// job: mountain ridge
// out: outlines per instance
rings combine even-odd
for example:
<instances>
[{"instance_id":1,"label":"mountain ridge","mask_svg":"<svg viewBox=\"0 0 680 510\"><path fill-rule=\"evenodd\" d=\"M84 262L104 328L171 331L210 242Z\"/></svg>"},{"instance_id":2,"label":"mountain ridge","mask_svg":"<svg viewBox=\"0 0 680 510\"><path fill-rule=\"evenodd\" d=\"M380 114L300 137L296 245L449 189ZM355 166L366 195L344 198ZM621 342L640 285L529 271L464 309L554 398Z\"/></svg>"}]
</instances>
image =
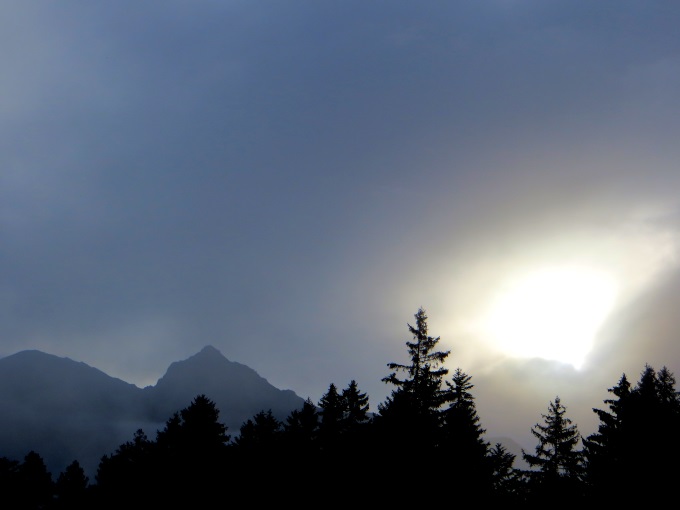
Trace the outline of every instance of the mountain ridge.
<instances>
[{"instance_id":1,"label":"mountain ridge","mask_svg":"<svg viewBox=\"0 0 680 510\"><path fill-rule=\"evenodd\" d=\"M230 435L238 435L241 425L260 411L270 409L281 421L293 410L302 406L304 399L291 390L277 389L250 367L229 360L213 345L207 345L189 358L171 363L165 373L155 384L142 388L112 376L83 362L33 349L25 350L0 358L0 403L5 411L0 416L0 456L20 460L31 450L40 454L51 472L58 473L74 460L78 460L91 478L95 475L101 456L113 453L118 446L132 439L134 432L140 428L152 439L173 414L190 405L194 397L202 393L214 402Z\"/></svg>"},{"instance_id":2,"label":"mountain ridge","mask_svg":"<svg viewBox=\"0 0 680 510\"><path fill-rule=\"evenodd\" d=\"M83 362L33 349L25 350L0 358L0 403L4 411L0 416L0 456L20 461L31 449L40 454L49 469L55 476L74 460L78 460L88 476L93 479L102 456L114 453L119 446L132 439L135 432L141 428L152 440L158 430L162 430L173 414L188 406L197 395L203 394L215 402L221 420L227 427L227 433L233 437L239 433L241 425L260 411L270 410L279 420L284 420L292 410L301 408L305 400L290 389L277 389L251 367L228 359L212 345L206 345L201 350L185 359L172 362L155 384L142 388L106 373ZM516 457L516 466L524 467L520 446L509 437L487 438L492 446L499 441Z\"/></svg>"}]
</instances>

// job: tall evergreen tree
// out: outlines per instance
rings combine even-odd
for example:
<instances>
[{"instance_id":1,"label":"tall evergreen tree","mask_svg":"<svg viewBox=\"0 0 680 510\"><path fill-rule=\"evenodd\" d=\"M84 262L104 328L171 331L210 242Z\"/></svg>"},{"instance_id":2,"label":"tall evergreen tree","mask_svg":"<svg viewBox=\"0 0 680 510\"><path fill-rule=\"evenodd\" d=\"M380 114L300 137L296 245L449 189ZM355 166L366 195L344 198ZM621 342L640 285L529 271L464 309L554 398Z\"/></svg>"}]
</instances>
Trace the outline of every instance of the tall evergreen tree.
<instances>
[{"instance_id":1,"label":"tall evergreen tree","mask_svg":"<svg viewBox=\"0 0 680 510\"><path fill-rule=\"evenodd\" d=\"M342 390L342 396L345 406L344 429L351 429L359 425L369 422L368 413L370 408L368 394L360 392L356 380L351 380L347 388Z\"/></svg>"},{"instance_id":2,"label":"tall evergreen tree","mask_svg":"<svg viewBox=\"0 0 680 510\"><path fill-rule=\"evenodd\" d=\"M20 500L15 503L17 508L29 510L35 510L48 508L51 504L54 493L54 484L51 473L48 470L42 457L36 452L32 450L26 454L22 463L18 466L16 482L17 482L17 490Z\"/></svg>"},{"instance_id":3,"label":"tall evergreen tree","mask_svg":"<svg viewBox=\"0 0 680 510\"><path fill-rule=\"evenodd\" d=\"M240 434L236 437L231 445L231 452L230 457L234 463L234 468L231 479L233 483L232 493L240 493L245 497L249 496L248 487L265 486L272 488L277 484L277 477L281 476L275 466L279 466L284 458L282 446L283 423L274 416L272 410L257 412L253 418L244 422L240 428Z\"/></svg>"},{"instance_id":4,"label":"tall evergreen tree","mask_svg":"<svg viewBox=\"0 0 680 510\"><path fill-rule=\"evenodd\" d=\"M288 416L284 424L284 433L287 445L292 448L301 452L312 452L318 445L317 441L319 424L319 413L317 408L309 397L304 402L302 408L293 410Z\"/></svg>"},{"instance_id":5,"label":"tall evergreen tree","mask_svg":"<svg viewBox=\"0 0 680 510\"><path fill-rule=\"evenodd\" d=\"M149 476L156 470L153 455L154 445L141 428L134 432L133 439L120 445L114 453L105 455L101 458L95 477L96 483L93 492L99 505L106 503L106 508L114 508L124 505L126 501L135 501L146 504L152 503L147 498L150 492L149 487Z\"/></svg>"},{"instance_id":6,"label":"tall evergreen tree","mask_svg":"<svg viewBox=\"0 0 680 510\"><path fill-rule=\"evenodd\" d=\"M497 442L494 446L490 448L488 455L492 471L492 501L498 503L512 503L521 504L526 500L525 487L520 470L514 467L516 456L507 450L501 443Z\"/></svg>"},{"instance_id":7,"label":"tall evergreen tree","mask_svg":"<svg viewBox=\"0 0 680 510\"><path fill-rule=\"evenodd\" d=\"M321 449L328 449L339 446L340 436L343 431L343 425L346 409L346 403L337 389L335 384L331 383L326 393L321 398L318 403L320 410L320 419L318 432Z\"/></svg>"},{"instance_id":8,"label":"tall evergreen tree","mask_svg":"<svg viewBox=\"0 0 680 510\"><path fill-rule=\"evenodd\" d=\"M633 481L634 474L629 471L631 466L624 466L625 460L625 430L624 425L626 414L630 411L629 400L632 392L631 384L624 373L616 385L607 390L616 398L610 398L603 400L610 410L593 408L600 421L597 432L583 438L584 454L586 465L586 479L589 487L590 497L598 501L608 501L614 494L610 488L620 485L624 487Z\"/></svg>"},{"instance_id":9,"label":"tall evergreen tree","mask_svg":"<svg viewBox=\"0 0 680 510\"><path fill-rule=\"evenodd\" d=\"M600 420L598 431L584 439L585 452L587 463L587 478L593 499L600 501L613 501L624 503L634 498L653 493L670 496L674 492L675 482L680 475L676 460L680 455L680 439L677 433L680 428L680 404L673 374L664 366L658 373L650 365L646 364L635 387L631 389L630 385L624 373L617 386L608 390L619 398L604 400L609 407L609 411L594 409ZM611 492L612 485L619 486L619 490Z\"/></svg>"},{"instance_id":10,"label":"tall evergreen tree","mask_svg":"<svg viewBox=\"0 0 680 510\"><path fill-rule=\"evenodd\" d=\"M174 487L175 492L167 503L178 503L190 505L200 505L205 504L218 494L219 480L232 476L228 445L231 438L227 431L227 427L219 420L219 410L214 402L205 395L201 394L195 397L189 406L176 413L167 421L164 429L157 432L155 454L157 484Z\"/></svg>"},{"instance_id":11,"label":"tall evergreen tree","mask_svg":"<svg viewBox=\"0 0 680 510\"><path fill-rule=\"evenodd\" d=\"M533 455L522 450L523 459L535 470L530 473L531 485L530 489L532 497L542 501L548 494L560 494L562 501L571 503L581 501L584 495L584 463L583 452L577 448L581 438L578 428L566 415L566 409L558 396L549 405L548 413L541 415L544 420L544 424L536 423L530 432L539 440Z\"/></svg>"},{"instance_id":12,"label":"tall evergreen tree","mask_svg":"<svg viewBox=\"0 0 680 510\"><path fill-rule=\"evenodd\" d=\"M493 489L493 467L489 456L490 444L482 438L486 430L482 428L471 391L474 386L469 375L457 368L452 377L452 382L445 382L450 389L452 397L448 408L444 413L443 433L441 447L442 455L445 459L444 471L458 487L458 494L468 494L472 499L480 494L489 494Z\"/></svg>"},{"instance_id":13,"label":"tall evergreen tree","mask_svg":"<svg viewBox=\"0 0 680 510\"><path fill-rule=\"evenodd\" d=\"M443 365L450 352L436 350L440 338L430 336L428 332L427 317L425 310L421 307L415 315L416 325L406 324L414 340L406 342L411 363L403 364L392 362L387 365L393 371L381 380L395 387L383 403L379 404L376 425L380 430L379 434L384 442L383 447L394 450L403 449L401 456L417 451L421 453L430 452L438 445L442 420L442 407L453 399L450 389L445 386L444 379L449 372ZM403 373L404 377L399 377L397 373Z\"/></svg>"},{"instance_id":14,"label":"tall evergreen tree","mask_svg":"<svg viewBox=\"0 0 680 510\"><path fill-rule=\"evenodd\" d=\"M92 502L88 500L90 486L89 479L86 475L78 460L75 460L66 467L64 471L59 474L55 486L55 508L66 510L75 510L92 508Z\"/></svg>"}]
</instances>

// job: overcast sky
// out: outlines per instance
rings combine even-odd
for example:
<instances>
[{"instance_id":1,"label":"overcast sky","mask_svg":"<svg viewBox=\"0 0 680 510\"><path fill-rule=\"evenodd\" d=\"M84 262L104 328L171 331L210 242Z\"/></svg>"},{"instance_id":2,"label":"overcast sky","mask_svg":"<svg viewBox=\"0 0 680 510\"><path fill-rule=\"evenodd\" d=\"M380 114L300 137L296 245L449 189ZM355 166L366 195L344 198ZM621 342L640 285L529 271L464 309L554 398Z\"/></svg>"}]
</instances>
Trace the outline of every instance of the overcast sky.
<instances>
[{"instance_id":1,"label":"overcast sky","mask_svg":"<svg viewBox=\"0 0 680 510\"><path fill-rule=\"evenodd\" d=\"M452 350L446 366L470 374L482 425L490 436L511 436L527 448L535 446L530 430L557 395L583 435L596 431L595 413L623 373L636 382L646 363L680 375L680 272L680 142L680 3L617 0L323 1L9 1L0 3L0 357L31 348L84 362L140 387L155 383L170 365L212 344L229 359L250 366L276 386L317 402L331 382L343 389L354 378L375 410L393 388L382 382L389 362L407 363L408 324L422 305L441 350ZM517 349L535 325L542 344Z\"/></svg>"}]
</instances>

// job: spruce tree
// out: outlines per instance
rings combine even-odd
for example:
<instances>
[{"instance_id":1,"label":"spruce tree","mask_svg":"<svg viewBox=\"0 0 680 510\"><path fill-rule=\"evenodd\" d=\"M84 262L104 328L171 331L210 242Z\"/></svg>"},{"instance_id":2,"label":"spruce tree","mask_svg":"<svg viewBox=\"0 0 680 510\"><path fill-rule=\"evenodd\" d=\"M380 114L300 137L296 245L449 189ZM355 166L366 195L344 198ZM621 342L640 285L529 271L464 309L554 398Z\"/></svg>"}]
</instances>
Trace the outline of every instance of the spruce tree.
<instances>
[{"instance_id":1,"label":"spruce tree","mask_svg":"<svg viewBox=\"0 0 680 510\"><path fill-rule=\"evenodd\" d=\"M584 461L583 452L577 448L581 438L578 428L566 415L566 409L558 396L550 403L548 413L541 415L544 420L544 424L536 423L530 432L539 440L533 455L522 450L523 459L534 469L530 473L531 484L530 489L532 499L542 500L550 494L560 494L562 501L571 503L581 501L584 495Z\"/></svg>"},{"instance_id":2,"label":"spruce tree","mask_svg":"<svg viewBox=\"0 0 680 510\"><path fill-rule=\"evenodd\" d=\"M155 447L154 443L150 441L142 429L137 429L133 435L133 439L122 444L111 454L104 455L101 459L95 476L96 484L94 488L94 493L100 505L106 503L113 508L131 500L148 504L152 502L148 499L150 492L150 476L154 474L156 466L154 461Z\"/></svg>"},{"instance_id":3,"label":"spruce tree","mask_svg":"<svg viewBox=\"0 0 680 510\"><path fill-rule=\"evenodd\" d=\"M403 457L407 455L432 455L439 442L443 417L442 410L443 406L452 400L452 392L444 385L444 379L449 370L442 365L451 351L436 350L440 337L433 337L428 334L427 315L422 306L415 315L415 326L407 325L413 339L406 342L410 362L406 364L391 362L386 365L393 371L381 380L395 387L383 403L379 404L375 424L378 429L377 433L382 441L382 447L394 455ZM405 375L399 377L399 372Z\"/></svg>"},{"instance_id":4,"label":"spruce tree","mask_svg":"<svg viewBox=\"0 0 680 510\"><path fill-rule=\"evenodd\" d=\"M591 498L597 501L608 501L612 496L611 487L618 485L624 487L633 481L634 473L630 471L625 458L626 442L627 442L624 424L626 415L630 408L628 404L632 390L627 376L623 374L616 385L606 390L615 397L603 400L609 409L592 408L600 420L597 432L583 438L584 452L586 464L586 478Z\"/></svg>"},{"instance_id":5,"label":"spruce tree","mask_svg":"<svg viewBox=\"0 0 680 510\"><path fill-rule=\"evenodd\" d=\"M452 377L452 382L445 382L451 391L451 400L448 408L444 412L444 418L441 448L442 456L445 460L443 469L457 487L458 494L467 494L473 498L475 494L489 494L493 489L493 469L489 454L490 444L484 440L483 436L486 431L481 425L472 393L471 377L457 367Z\"/></svg>"},{"instance_id":6,"label":"spruce tree","mask_svg":"<svg viewBox=\"0 0 680 510\"><path fill-rule=\"evenodd\" d=\"M491 465L492 473L492 501L496 503L514 503L519 504L525 501L525 486L522 480L522 475L520 471L513 466L517 456L510 452L499 441L488 451L488 458Z\"/></svg>"},{"instance_id":7,"label":"spruce tree","mask_svg":"<svg viewBox=\"0 0 680 510\"><path fill-rule=\"evenodd\" d=\"M219 410L214 402L202 393L194 398L189 406L174 414L166 423L165 428L157 433L156 445L154 459L157 465L156 476L159 484L173 487L174 492L167 503L179 503L187 505L203 505L218 495L219 480L232 476L228 445L231 437L227 432L227 427L219 420Z\"/></svg>"},{"instance_id":8,"label":"spruce tree","mask_svg":"<svg viewBox=\"0 0 680 510\"><path fill-rule=\"evenodd\" d=\"M365 424L369 421L368 414L370 408L369 403L369 398L366 393L362 393L359 389L356 380L351 380L347 388L343 389L342 396L345 406L344 426L342 427L346 430L350 430L359 425Z\"/></svg>"},{"instance_id":9,"label":"spruce tree","mask_svg":"<svg viewBox=\"0 0 680 510\"><path fill-rule=\"evenodd\" d=\"M343 421L345 414L345 401L338 392L335 384L331 383L326 393L321 398L318 403L320 410L320 418L318 434L322 449L330 449L339 445L340 435L342 433Z\"/></svg>"},{"instance_id":10,"label":"spruce tree","mask_svg":"<svg viewBox=\"0 0 680 510\"><path fill-rule=\"evenodd\" d=\"M609 405L610 411L594 409L600 419L598 431L584 439L585 452L587 463L587 478L593 499L601 502L612 501L623 503L652 493L669 496L674 492L675 482L680 474L676 460L680 455L680 439L677 432L680 428L680 404L673 374L665 367L657 372L647 363L633 389L624 374L616 387L608 390L619 398L604 400ZM616 491L611 491L612 484L620 488Z\"/></svg>"},{"instance_id":11,"label":"spruce tree","mask_svg":"<svg viewBox=\"0 0 680 510\"><path fill-rule=\"evenodd\" d=\"M293 410L286 419L283 426L283 454L284 468L278 481L282 490L287 490L303 480L309 484L316 484L318 476L323 475L320 465L319 442L318 438L319 424L319 410L308 396L301 408Z\"/></svg>"},{"instance_id":12,"label":"spruce tree","mask_svg":"<svg viewBox=\"0 0 680 510\"><path fill-rule=\"evenodd\" d=\"M26 455L22 463L18 466L17 473L17 483L18 495L20 499L16 508L37 509L47 508L51 504L54 493L54 484L51 473L48 470L41 455L31 449Z\"/></svg>"},{"instance_id":13,"label":"spruce tree","mask_svg":"<svg viewBox=\"0 0 680 510\"><path fill-rule=\"evenodd\" d=\"M91 508L91 504L88 500L89 490L90 489L89 480L79 462L75 460L66 467L64 471L59 474L55 486L55 508L66 510L75 510Z\"/></svg>"},{"instance_id":14,"label":"spruce tree","mask_svg":"<svg viewBox=\"0 0 680 510\"><path fill-rule=\"evenodd\" d=\"M280 440L280 436L282 432L283 423L274 417L271 408L270 410L257 412L252 419L248 419L240 428L240 433L234 440L233 445L240 449L246 450L251 454L259 454L275 449Z\"/></svg>"}]
</instances>

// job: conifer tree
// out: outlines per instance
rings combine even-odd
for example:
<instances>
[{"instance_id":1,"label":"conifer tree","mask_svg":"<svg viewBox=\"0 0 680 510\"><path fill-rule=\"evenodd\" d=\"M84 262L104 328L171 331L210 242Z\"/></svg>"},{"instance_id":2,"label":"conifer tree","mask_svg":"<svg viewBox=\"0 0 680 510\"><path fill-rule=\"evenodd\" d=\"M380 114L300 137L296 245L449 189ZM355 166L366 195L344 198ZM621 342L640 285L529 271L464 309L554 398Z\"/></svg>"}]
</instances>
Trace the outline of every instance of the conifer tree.
<instances>
[{"instance_id":1,"label":"conifer tree","mask_svg":"<svg viewBox=\"0 0 680 510\"><path fill-rule=\"evenodd\" d=\"M18 469L20 464L18 460L12 459L2 456L0 459L0 501L4 501L6 505L11 505L15 502L18 490L17 484L18 474Z\"/></svg>"},{"instance_id":2,"label":"conifer tree","mask_svg":"<svg viewBox=\"0 0 680 510\"><path fill-rule=\"evenodd\" d=\"M255 485L272 487L278 475L277 470L272 467L281 464L283 458L282 445L283 423L274 416L271 409L259 412L242 424L239 435L235 438L231 446L231 457L235 468L232 473L233 491L240 491L244 496L248 495L247 488Z\"/></svg>"},{"instance_id":3,"label":"conifer tree","mask_svg":"<svg viewBox=\"0 0 680 510\"><path fill-rule=\"evenodd\" d=\"M304 402L302 408L293 410L286 419L284 426L284 433L286 442L290 447L304 451L310 452L316 447L317 441L319 422L319 413L317 408L309 397Z\"/></svg>"},{"instance_id":4,"label":"conifer tree","mask_svg":"<svg viewBox=\"0 0 680 510\"><path fill-rule=\"evenodd\" d=\"M106 502L114 507L132 499L144 501L149 491L148 485L149 481L149 475L154 472L155 465L154 460L154 445L141 428L134 432L132 441L128 441L120 445L113 454L104 455L100 461L95 478L96 482L94 492L99 502Z\"/></svg>"},{"instance_id":5,"label":"conifer tree","mask_svg":"<svg viewBox=\"0 0 680 510\"><path fill-rule=\"evenodd\" d=\"M351 429L358 425L364 424L369 421L368 414L370 408L369 403L369 398L366 393L362 393L358 388L358 384L355 380L351 380L347 388L343 389L342 396L345 406L344 429Z\"/></svg>"},{"instance_id":6,"label":"conifer tree","mask_svg":"<svg viewBox=\"0 0 680 510\"><path fill-rule=\"evenodd\" d=\"M227 431L227 427L219 420L219 410L214 402L205 395L201 394L194 398L189 406L174 414L166 423L165 428L157 433L156 445L154 458L157 468L157 483L164 486L172 486L175 492L168 502L196 505L206 504L211 498L216 496L218 489L218 480L231 476L227 445L231 438Z\"/></svg>"},{"instance_id":7,"label":"conifer tree","mask_svg":"<svg viewBox=\"0 0 680 510\"><path fill-rule=\"evenodd\" d=\"M286 419L283 426L283 449L285 464L285 469L278 481L284 489L300 480L304 480L308 483L316 483L317 476L321 476L318 433L319 427L319 411L309 396L301 408L293 410Z\"/></svg>"},{"instance_id":8,"label":"conifer tree","mask_svg":"<svg viewBox=\"0 0 680 510\"><path fill-rule=\"evenodd\" d=\"M489 449L488 458L491 463L493 492L492 501L498 503L521 503L525 501L525 493L524 489L525 485L521 477L521 472L514 467L516 456L510 452L499 442Z\"/></svg>"},{"instance_id":9,"label":"conifer tree","mask_svg":"<svg viewBox=\"0 0 680 510\"><path fill-rule=\"evenodd\" d=\"M248 419L240 428L240 433L234 440L234 446L247 450L252 453L263 452L274 449L279 441L283 426L283 423L274 417L271 409L258 412L252 419Z\"/></svg>"},{"instance_id":10,"label":"conifer tree","mask_svg":"<svg viewBox=\"0 0 680 510\"><path fill-rule=\"evenodd\" d=\"M18 508L37 509L46 508L51 504L54 492L54 485L51 473L48 470L41 455L31 449L26 455L22 463L18 466L16 479L17 483L18 495L20 498Z\"/></svg>"},{"instance_id":11,"label":"conifer tree","mask_svg":"<svg viewBox=\"0 0 680 510\"><path fill-rule=\"evenodd\" d=\"M387 365L393 371L381 381L391 384L395 387L385 401L378 406L379 413L375 421L380 430L379 435L387 442L383 446L389 448L400 448L412 452L417 450L423 453L436 447L439 441L440 429L442 421L442 407L452 399L451 390L444 385L444 378L449 372L443 365L450 352L436 350L440 338L430 336L428 332L427 317L425 310L421 307L415 315L416 325L406 324L414 340L406 342L410 361L409 365L392 362ZM404 373L403 378L398 376L399 372Z\"/></svg>"},{"instance_id":12,"label":"conifer tree","mask_svg":"<svg viewBox=\"0 0 680 510\"><path fill-rule=\"evenodd\" d=\"M89 479L86 475L78 460L75 460L66 467L64 471L59 474L55 486L55 509L74 510L91 508L91 504L88 500L89 490Z\"/></svg>"},{"instance_id":13,"label":"conifer tree","mask_svg":"<svg viewBox=\"0 0 680 510\"><path fill-rule=\"evenodd\" d=\"M544 420L544 424L536 423L530 432L539 440L533 455L522 450L523 459L535 470L530 473L531 485L530 489L532 498L543 499L546 495L560 493L564 501L575 502L581 500L584 494L584 463L583 452L577 449L581 436L576 425L566 416L566 409L558 396L550 403L548 413L541 415Z\"/></svg>"},{"instance_id":14,"label":"conifer tree","mask_svg":"<svg viewBox=\"0 0 680 510\"><path fill-rule=\"evenodd\" d=\"M586 465L586 478L588 485L590 497L598 501L612 498L611 487L620 484L624 486L628 483L627 478L633 474L628 474L630 468L624 467L625 459L624 453L626 441L624 423L626 414L630 410L629 401L632 391L627 376L623 374L616 385L607 390L616 398L610 398L603 400L610 410L596 408L592 409L597 415L600 421L597 432L583 438L584 454Z\"/></svg>"},{"instance_id":15,"label":"conifer tree","mask_svg":"<svg viewBox=\"0 0 680 510\"><path fill-rule=\"evenodd\" d=\"M584 439L584 451L587 462L587 478L592 498L599 502L612 501L624 503L634 498L649 494L669 495L674 492L675 481L680 475L680 470L674 467L680 454L680 439L677 432L680 428L680 404L673 374L664 366L658 373L650 365L646 364L635 387L631 389L630 384L624 374L616 387L608 390L619 398L604 400L609 406L609 411L594 409L600 420L598 431ZM621 488L613 493L611 488L614 484Z\"/></svg>"},{"instance_id":16,"label":"conifer tree","mask_svg":"<svg viewBox=\"0 0 680 510\"><path fill-rule=\"evenodd\" d=\"M320 447L326 449L339 445L339 439L342 432L343 422L345 414L346 405L345 401L338 392L335 384L331 382L327 392L319 399L320 419L318 433L321 444Z\"/></svg>"},{"instance_id":17,"label":"conifer tree","mask_svg":"<svg viewBox=\"0 0 680 510\"><path fill-rule=\"evenodd\" d=\"M471 390L474 386L469 375L457 368L452 377L452 382L445 382L451 391L451 400L448 408L444 413L444 419L441 449L444 460L444 471L454 482L458 487L459 493L466 493L470 495L477 493L488 494L493 488L493 469L489 454L490 444L482 438L486 430L481 427L480 420Z\"/></svg>"}]
</instances>

